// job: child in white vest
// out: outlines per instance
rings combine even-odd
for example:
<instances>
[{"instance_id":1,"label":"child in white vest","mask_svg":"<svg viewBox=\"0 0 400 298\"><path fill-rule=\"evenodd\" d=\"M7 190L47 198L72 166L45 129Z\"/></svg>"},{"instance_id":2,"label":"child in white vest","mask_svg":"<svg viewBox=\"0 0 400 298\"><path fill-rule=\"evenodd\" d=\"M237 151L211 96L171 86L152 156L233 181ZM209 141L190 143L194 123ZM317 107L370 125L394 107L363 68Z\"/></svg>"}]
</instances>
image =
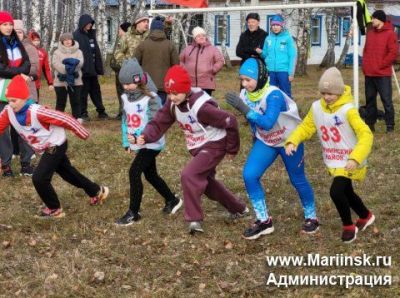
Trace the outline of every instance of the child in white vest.
<instances>
[{"instance_id":1,"label":"child in white vest","mask_svg":"<svg viewBox=\"0 0 400 298\"><path fill-rule=\"evenodd\" d=\"M286 154L291 155L295 152L300 143L311 138L317 131L322 147L323 159L330 173L334 178L330 190L330 195L340 215L343 225L342 242L349 243L356 239L356 235L359 230L363 231L374 222L375 216L366 207L359 196L353 191L352 180L364 180L366 173L366 160L371 150L373 141L373 135L370 129L361 118L354 104L350 86L345 86L341 73L337 68L333 67L325 71L319 82L319 89L323 98L314 102L309 112L303 121L295 130L286 141ZM359 217L355 225L351 217L351 208Z\"/></svg>"},{"instance_id":2,"label":"child in white vest","mask_svg":"<svg viewBox=\"0 0 400 298\"><path fill-rule=\"evenodd\" d=\"M130 59L124 61L119 74L119 80L125 91L121 97L123 109L122 122L122 129L123 147L130 153L134 151L136 154L129 171L130 189L130 205L128 210L125 215L116 221L116 225L126 226L130 225L141 218L140 212L140 208L143 192L143 186L141 178L143 173L148 182L152 185L165 200L165 206L162 211L166 214L175 214L182 205L182 200L176 197L162 178L158 175L156 164L156 157L165 146L165 139L163 135L158 139L153 142L142 145L136 144L136 139L140 136L146 125L153 117L156 112L162 107L161 100L154 91L152 93L147 85L149 81L148 74L144 73L136 59Z\"/></svg>"},{"instance_id":3,"label":"child in white vest","mask_svg":"<svg viewBox=\"0 0 400 298\"><path fill-rule=\"evenodd\" d=\"M55 171L67 182L79 188L82 188L90 198L90 205L102 204L107 197L109 192L107 187L100 186L84 176L76 169L72 166L66 154L67 148L67 141L65 129L69 129L77 136L82 139L87 139L89 135L88 131L75 119L67 114L50 109L34 103L29 99L29 90L25 81L22 76L18 75L12 79L7 88L5 95L9 102L0 115L0 134L4 132L9 125L12 125L20 136L34 149L37 154L42 154L41 158L33 173L32 180L35 188L45 205L40 214L40 218L59 218L65 215L61 207L56 193L50 182Z\"/></svg>"}]
</instances>

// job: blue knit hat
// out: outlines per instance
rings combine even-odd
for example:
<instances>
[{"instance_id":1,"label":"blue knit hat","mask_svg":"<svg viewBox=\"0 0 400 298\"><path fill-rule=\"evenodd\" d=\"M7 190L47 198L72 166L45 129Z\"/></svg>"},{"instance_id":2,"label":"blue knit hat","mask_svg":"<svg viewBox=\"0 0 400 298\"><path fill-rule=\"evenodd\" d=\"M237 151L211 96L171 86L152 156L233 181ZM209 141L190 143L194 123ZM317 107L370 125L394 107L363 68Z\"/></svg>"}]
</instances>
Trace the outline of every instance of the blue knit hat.
<instances>
[{"instance_id":1,"label":"blue knit hat","mask_svg":"<svg viewBox=\"0 0 400 298\"><path fill-rule=\"evenodd\" d=\"M151 31L154 30L159 30L163 31L164 29L164 24L163 20L159 19L160 18L155 18L151 23L150 29Z\"/></svg>"},{"instance_id":2,"label":"blue knit hat","mask_svg":"<svg viewBox=\"0 0 400 298\"><path fill-rule=\"evenodd\" d=\"M239 75L243 75L251 78L257 81L258 79L258 64L255 58L249 58L244 62L240 68L239 73Z\"/></svg>"},{"instance_id":3,"label":"blue knit hat","mask_svg":"<svg viewBox=\"0 0 400 298\"><path fill-rule=\"evenodd\" d=\"M271 26L274 25L278 25L282 27L284 27L284 23L285 23L284 19L281 14L280 16L279 14L274 16L273 16L271 20Z\"/></svg>"}]
</instances>

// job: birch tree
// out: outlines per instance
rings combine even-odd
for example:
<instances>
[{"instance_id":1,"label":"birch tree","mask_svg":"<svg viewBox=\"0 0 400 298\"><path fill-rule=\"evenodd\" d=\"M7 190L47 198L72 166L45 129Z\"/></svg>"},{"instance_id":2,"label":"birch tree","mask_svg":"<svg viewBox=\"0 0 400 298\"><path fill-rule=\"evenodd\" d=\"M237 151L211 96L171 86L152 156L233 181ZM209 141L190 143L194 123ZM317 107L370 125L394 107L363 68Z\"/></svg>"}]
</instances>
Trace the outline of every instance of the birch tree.
<instances>
[{"instance_id":1,"label":"birch tree","mask_svg":"<svg viewBox=\"0 0 400 298\"><path fill-rule=\"evenodd\" d=\"M47 49L49 49L50 44L49 40L50 28L54 27L53 25L52 27L53 21L51 15L52 0L45 0L44 2L43 17L40 19L42 20L41 33L42 45Z\"/></svg>"},{"instance_id":2,"label":"birch tree","mask_svg":"<svg viewBox=\"0 0 400 298\"><path fill-rule=\"evenodd\" d=\"M298 15L297 19L299 20L297 28L297 35L296 41L298 56L296 69L296 73L300 75L306 74L307 70L307 63L309 51L309 45L310 35L309 31L310 27L311 9L298 9ZM305 2L304 0L300 0L298 4L304 4Z\"/></svg>"},{"instance_id":3,"label":"birch tree","mask_svg":"<svg viewBox=\"0 0 400 298\"><path fill-rule=\"evenodd\" d=\"M53 16L53 24L51 36L50 47L50 52L52 53L57 44L56 38L57 39L58 38L57 34L58 34L57 30L59 27L60 22L60 18L59 1L55 1L54 3Z\"/></svg>"},{"instance_id":4,"label":"birch tree","mask_svg":"<svg viewBox=\"0 0 400 298\"><path fill-rule=\"evenodd\" d=\"M75 0L74 2L75 8L74 6L74 11L73 26L77 26L78 24L79 19L82 14L82 7L83 5L82 0Z\"/></svg>"},{"instance_id":5,"label":"birch tree","mask_svg":"<svg viewBox=\"0 0 400 298\"><path fill-rule=\"evenodd\" d=\"M328 8L327 10L326 8L325 20L325 24L328 43L328 47L325 55L320 65L321 69L323 67L325 68L333 66L335 63L335 49L336 41L338 26L338 19L335 8Z\"/></svg>"},{"instance_id":6,"label":"birch tree","mask_svg":"<svg viewBox=\"0 0 400 298\"><path fill-rule=\"evenodd\" d=\"M245 31L246 29L246 12L244 11L240 11L240 27L241 33ZM240 0L240 6L245 6L246 4L246 0Z\"/></svg>"},{"instance_id":7,"label":"birch tree","mask_svg":"<svg viewBox=\"0 0 400 298\"><path fill-rule=\"evenodd\" d=\"M105 61L107 50L107 40L106 19L106 15L105 11L106 7L106 1L104 0L100 0L98 6L98 22L96 27L97 29L98 44L99 44L103 57L103 61Z\"/></svg>"},{"instance_id":8,"label":"birch tree","mask_svg":"<svg viewBox=\"0 0 400 298\"><path fill-rule=\"evenodd\" d=\"M227 18L228 14L227 11L225 11L223 12L222 31L221 50L222 53L224 57L226 65L229 68L233 67L232 66L231 62L227 49L226 50L227 32L228 28L227 27ZM229 7L230 3L230 0L226 0L225 7Z\"/></svg>"},{"instance_id":9,"label":"birch tree","mask_svg":"<svg viewBox=\"0 0 400 298\"><path fill-rule=\"evenodd\" d=\"M31 25L26 28L29 30L31 28L35 30L36 32L40 32L41 28L40 6L40 4L39 0L31 0L31 16L32 14L31 21ZM24 21L26 20L25 18Z\"/></svg>"}]
</instances>

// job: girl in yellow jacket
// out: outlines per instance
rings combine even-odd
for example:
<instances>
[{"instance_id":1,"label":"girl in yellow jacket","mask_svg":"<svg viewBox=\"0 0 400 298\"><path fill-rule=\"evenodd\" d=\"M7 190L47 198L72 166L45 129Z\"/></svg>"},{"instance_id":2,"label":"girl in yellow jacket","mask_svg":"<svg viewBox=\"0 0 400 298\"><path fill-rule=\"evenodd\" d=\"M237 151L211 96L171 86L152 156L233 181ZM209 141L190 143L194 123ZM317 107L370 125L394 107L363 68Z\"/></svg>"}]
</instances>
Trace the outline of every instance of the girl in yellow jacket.
<instances>
[{"instance_id":1,"label":"girl in yellow jacket","mask_svg":"<svg viewBox=\"0 0 400 298\"><path fill-rule=\"evenodd\" d=\"M363 231L374 222L375 216L366 208L361 199L353 190L352 180L364 180L366 173L366 160L371 150L373 139L373 135L369 128L363 121L354 105L350 87L345 85L340 71L333 67L326 70L319 81L319 90L322 95L321 99L314 102L309 112L301 124L294 130L285 143L285 150L287 155L291 155L296 151L299 144L313 136L317 131L322 147L323 159L330 173L334 178L330 190L330 195L340 215L343 225L342 242L349 243L356 239L358 230ZM351 216L351 208L360 217L354 225Z\"/></svg>"}]
</instances>

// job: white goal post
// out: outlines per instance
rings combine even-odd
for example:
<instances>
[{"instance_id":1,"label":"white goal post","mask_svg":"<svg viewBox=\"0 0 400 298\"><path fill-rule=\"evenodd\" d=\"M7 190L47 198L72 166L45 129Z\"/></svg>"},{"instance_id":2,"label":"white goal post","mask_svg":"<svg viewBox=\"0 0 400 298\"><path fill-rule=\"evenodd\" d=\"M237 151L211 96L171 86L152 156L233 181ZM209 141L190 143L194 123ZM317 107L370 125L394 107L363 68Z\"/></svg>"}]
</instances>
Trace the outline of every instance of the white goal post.
<instances>
[{"instance_id":1,"label":"white goal post","mask_svg":"<svg viewBox=\"0 0 400 298\"><path fill-rule=\"evenodd\" d=\"M321 3L288 4L284 5L277 4L273 5L242 6L230 7L219 7L197 8L162 9L154 9L148 11L150 15L166 14L189 13L205 13L237 11L252 11L269 10L292 9L315 8L328 8L349 7L353 8L352 24L353 40L353 92L355 103L358 109L359 103L359 48L358 41L359 37L359 33L357 19L357 1L345 2Z\"/></svg>"}]
</instances>

